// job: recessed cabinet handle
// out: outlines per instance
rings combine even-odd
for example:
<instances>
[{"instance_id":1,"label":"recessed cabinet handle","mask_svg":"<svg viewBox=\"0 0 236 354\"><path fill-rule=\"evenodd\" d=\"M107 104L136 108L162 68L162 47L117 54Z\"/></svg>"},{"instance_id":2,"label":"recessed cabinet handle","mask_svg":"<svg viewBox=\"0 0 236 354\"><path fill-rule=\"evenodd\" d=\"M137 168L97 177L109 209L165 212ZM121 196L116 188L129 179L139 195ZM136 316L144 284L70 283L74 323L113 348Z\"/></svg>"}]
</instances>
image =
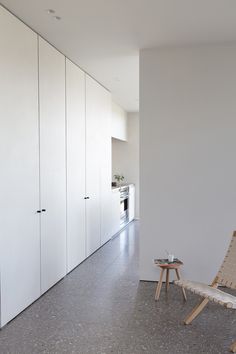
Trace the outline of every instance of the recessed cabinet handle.
<instances>
[{"instance_id":1,"label":"recessed cabinet handle","mask_svg":"<svg viewBox=\"0 0 236 354\"><path fill-rule=\"evenodd\" d=\"M41 213L41 210L37 210L37 213Z\"/></svg>"},{"instance_id":2,"label":"recessed cabinet handle","mask_svg":"<svg viewBox=\"0 0 236 354\"><path fill-rule=\"evenodd\" d=\"M42 209L42 212L46 212L46 209Z\"/></svg>"},{"instance_id":3,"label":"recessed cabinet handle","mask_svg":"<svg viewBox=\"0 0 236 354\"><path fill-rule=\"evenodd\" d=\"M90 197L86 196L88 197L84 197L84 199L90 199Z\"/></svg>"}]
</instances>

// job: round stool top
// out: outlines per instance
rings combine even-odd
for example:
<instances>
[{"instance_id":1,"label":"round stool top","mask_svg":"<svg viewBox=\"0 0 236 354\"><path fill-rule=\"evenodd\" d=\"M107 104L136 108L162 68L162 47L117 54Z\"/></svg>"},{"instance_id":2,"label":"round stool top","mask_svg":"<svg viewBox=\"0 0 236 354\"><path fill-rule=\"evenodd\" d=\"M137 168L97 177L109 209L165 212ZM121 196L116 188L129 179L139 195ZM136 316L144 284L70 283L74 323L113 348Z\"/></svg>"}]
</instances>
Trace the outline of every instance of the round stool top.
<instances>
[{"instance_id":1,"label":"round stool top","mask_svg":"<svg viewBox=\"0 0 236 354\"><path fill-rule=\"evenodd\" d=\"M180 267L182 264L183 266L183 262L176 258L175 258L173 262L168 262L168 259L155 259L154 261L155 265L159 266L160 268L167 269L176 269Z\"/></svg>"},{"instance_id":2,"label":"round stool top","mask_svg":"<svg viewBox=\"0 0 236 354\"><path fill-rule=\"evenodd\" d=\"M176 269L180 267L183 263L182 264L178 263L175 263L173 262L169 264L163 264L157 265L161 268L168 269Z\"/></svg>"}]
</instances>

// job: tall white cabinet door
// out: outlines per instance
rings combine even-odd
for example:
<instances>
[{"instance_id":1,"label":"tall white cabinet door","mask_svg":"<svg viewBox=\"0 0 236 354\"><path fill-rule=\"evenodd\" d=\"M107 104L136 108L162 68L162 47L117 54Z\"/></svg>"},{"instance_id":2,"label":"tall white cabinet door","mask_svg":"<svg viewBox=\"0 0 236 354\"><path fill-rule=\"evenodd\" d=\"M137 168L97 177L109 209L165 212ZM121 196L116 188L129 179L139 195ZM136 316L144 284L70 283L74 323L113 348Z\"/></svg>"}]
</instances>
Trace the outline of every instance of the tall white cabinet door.
<instances>
[{"instance_id":1,"label":"tall white cabinet door","mask_svg":"<svg viewBox=\"0 0 236 354\"><path fill-rule=\"evenodd\" d=\"M9 321L35 300L40 294L40 254L39 215L37 211L39 204L38 131L38 91L37 50L37 35L0 6L0 46L1 50L0 61L0 150L1 172L0 195L0 251L1 273L1 327Z\"/></svg>"},{"instance_id":2,"label":"tall white cabinet door","mask_svg":"<svg viewBox=\"0 0 236 354\"><path fill-rule=\"evenodd\" d=\"M111 209L112 196L111 193L111 153L111 94L107 90L100 86L100 139L101 137L100 146L100 183L101 203L101 207L100 211L101 215L101 244L103 244L109 240L112 236Z\"/></svg>"},{"instance_id":3,"label":"tall white cabinet door","mask_svg":"<svg viewBox=\"0 0 236 354\"><path fill-rule=\"evenodd\" d=\"M86 200L86 255L88 256L101 246L101 233L100 226L101 228L100 205L100 133L101 129L100 122L100 86L97 82L87 75L86 76L86 195L90 198Z\"/></svg>"},{"instance_id":4,"label":"tall white cabinet door","mask_svg":"<svg viewBox=\"0 0 236 354\"><path fill-rule=\"evenodd\" d=\"M86 245L85 222L85 136L85 73L78 68L77 66L67 59L66 60L66 110L67 132L67 272L69 272L86 258Z\"/></svg>"},{"instance_id":5,"label":"tall white cabinet door","mask_svg":"<svg viewBox=\"0 0 236 354\"><path fill-rule=\"evenodd\" d=\"M39 88L40 110L40 174L41 196L41 208L46 211L41 213L41 292L43 293L63 277L66 273L66 193L65 138L65 57L43 39L39 38Z\"/></svg>"}]
</instances>

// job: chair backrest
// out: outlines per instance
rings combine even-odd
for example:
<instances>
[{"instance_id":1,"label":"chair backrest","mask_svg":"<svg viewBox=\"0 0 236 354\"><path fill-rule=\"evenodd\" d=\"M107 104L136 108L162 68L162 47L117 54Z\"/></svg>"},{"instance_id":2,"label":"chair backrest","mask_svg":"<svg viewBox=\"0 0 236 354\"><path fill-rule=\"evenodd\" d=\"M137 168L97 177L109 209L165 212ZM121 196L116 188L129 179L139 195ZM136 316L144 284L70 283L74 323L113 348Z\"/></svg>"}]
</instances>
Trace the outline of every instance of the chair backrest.
<instances>
[{"instance_id":1,"label":"chair backrest","mask_svg":"<svg viewBox=\"0 0 236 354\"><path fill-rule=\"evenodd\" d=\"M217 282L221 285L234 289L236 289L236 231L234 231L231 242L222 265L217 275Z\"/></svg>"}]
</instances>

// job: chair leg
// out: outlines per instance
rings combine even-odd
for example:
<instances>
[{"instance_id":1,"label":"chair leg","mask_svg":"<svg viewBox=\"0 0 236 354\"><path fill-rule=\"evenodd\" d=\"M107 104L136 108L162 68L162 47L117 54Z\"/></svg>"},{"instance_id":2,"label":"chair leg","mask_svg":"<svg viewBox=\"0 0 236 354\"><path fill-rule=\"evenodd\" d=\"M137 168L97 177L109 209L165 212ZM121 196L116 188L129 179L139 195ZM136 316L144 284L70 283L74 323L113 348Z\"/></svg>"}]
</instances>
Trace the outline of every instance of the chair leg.
<instances>
[{"instance_id":1,"label":"chair leg","mask_svg":"<svg viewBox=\"0 0 236 354\"><path fill-rule=\"evenodd\" d=\"M162 281L164 270L165 269L161 268L160 278L156 289L155 300L156 301L159 299L160 293L162 286Z\"/></svg>"},{"instance_id":2,"label":"chair leg","mask_svg":"<svg viewBox=\"0 0 236 354\"><path fill-rule=\"evenodd\" d=\"M206 298L202 300L201 301L191 312L185 319L184 322L184 324L188 325L189 324L196 318L205 307L208 303L210 301ZM218 276L217 278L216 276L211 285L211 287L216 288L218 287Z\"/></svg>"},{"instance_id":3,"label":"chair leg","mask_svg":"<svg viewBox=\"0 0 236 354\"><path fill-rule=\"evenodd\" d=\"M166 292L168 292L169 288L169 270L167 267L166 272Z\"/></svg>"},{"instance_id":4,"label":"chair leg","mask_svg":"<svg viewBox=\"0 0 236 354\"><path fill-rule=\"evenodd\" d=\"M208 304L209 300L205 298L205 299L202 300L191 312L185 319L184 322L184 324L188 325L189 324L196 318L205 307Z\"/></svg>"},{"instance_id":5,"label":"chair leg","mask_svg":"<svg viewBox=\"0 0 236 354\"><path fill-rule=\"evenodd\" d=\"M181 290L182 288L182 292L184 300L187 301L187 298L186 293L184 288L182 286ZM180 274L178 269L175 269L176 275L178 280L180 280Z\"/></svg>"},{"instance_id":6,"label":"chair leg","mask_svg":"<svg viewBox=\"0 0 236 354\"><path fill-rule=\"evenodd\" d=\"M231 345L230 350L231 352L236 353L236 342L235 342Z\"/></svg>"}]
</instances>

